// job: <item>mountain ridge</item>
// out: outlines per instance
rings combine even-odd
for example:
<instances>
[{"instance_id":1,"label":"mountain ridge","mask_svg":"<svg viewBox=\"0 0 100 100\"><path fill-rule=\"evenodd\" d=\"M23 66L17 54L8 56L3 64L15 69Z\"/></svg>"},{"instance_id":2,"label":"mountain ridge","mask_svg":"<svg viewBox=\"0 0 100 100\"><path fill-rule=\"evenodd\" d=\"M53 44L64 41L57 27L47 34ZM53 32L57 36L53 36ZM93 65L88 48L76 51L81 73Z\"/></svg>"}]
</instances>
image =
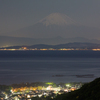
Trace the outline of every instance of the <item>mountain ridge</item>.
<instances>
[{"instance_id":1,"label":"mountain ridge","mask_svg":"<svg viewBox=\"0 0 100 100\"><path fill-rule=\"evenodd\" d=\"M76 23L78 22L74 22L71 18L67 17L67 15L57 14L59 13L54 13L50 15L49 15L45 18L32 25L28 27L23 28L16 31L10 32L7 34L10 36L19 37L40 38L51 38L59 36L67 38L82 37L91 39L94 38L99 39L100 35L100 29L93 27L89 27L78 24ZM4 33L3 35L5 35Z\"/></svg>"},{"instance_id":2,"label":"mountain ridge","mask_svg":"<svg viewBox=\"0 0 100 100\"><path fill-rule=\"evenodd\" d=\"M100 48L100 44L92 43L86 43L76 42L72 42L74 43L70 43L62 44L54 45L40 44L30 45L29 47L29 45L15 46L3 47L4 50L4 48L9 49L18 49L22 48L23 50L23 46L24 47L28 49L36 49L34 48L39 49L49 49L47 50L54 49L62 49L60 48L65 49L63 48L70 49L80 49L84 50L82 49L89 50L96 49Z\"/></svg>"},{"instance_id":3,"label":"mountain ridge","mask_svg":"<svg viewBox=\"0 0 100 100\"><path fill-rule=\"evenodd\" d=\"M94 43L98 43L99 45L100 41L100 40L93 39L89 39L81 37L69 38L65 38L58 36L59 37L49 38L37 38L39 39L33 38L20 37L16 37L4 36L0 36L0 47L4 46L8 46L6 45L11 46L25 45L29 45L42 44L55 45L68 43L77 42L81 42L85 43L83 42Z\"/></svg>"}]
</instances>

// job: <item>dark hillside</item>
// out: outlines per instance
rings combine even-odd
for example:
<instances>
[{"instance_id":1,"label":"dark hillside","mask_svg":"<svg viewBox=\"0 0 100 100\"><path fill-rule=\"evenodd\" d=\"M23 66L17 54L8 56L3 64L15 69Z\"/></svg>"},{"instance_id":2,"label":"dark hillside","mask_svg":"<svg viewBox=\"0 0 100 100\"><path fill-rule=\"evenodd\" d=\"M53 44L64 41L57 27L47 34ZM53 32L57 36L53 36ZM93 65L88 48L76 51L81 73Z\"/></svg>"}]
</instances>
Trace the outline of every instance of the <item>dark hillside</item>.
<instances>
[{"instance_id":1,"label":"dark hillside","mask_svg":"<svg viewBox=\"0 0 100 100\"><path fill-rule=\"evenodd\" d=\"M98 78L93 81L89 83L83 85L81 89L65 94L59 95L53 100L100 100L100 78Z\"/></svg>"}]
</instances>

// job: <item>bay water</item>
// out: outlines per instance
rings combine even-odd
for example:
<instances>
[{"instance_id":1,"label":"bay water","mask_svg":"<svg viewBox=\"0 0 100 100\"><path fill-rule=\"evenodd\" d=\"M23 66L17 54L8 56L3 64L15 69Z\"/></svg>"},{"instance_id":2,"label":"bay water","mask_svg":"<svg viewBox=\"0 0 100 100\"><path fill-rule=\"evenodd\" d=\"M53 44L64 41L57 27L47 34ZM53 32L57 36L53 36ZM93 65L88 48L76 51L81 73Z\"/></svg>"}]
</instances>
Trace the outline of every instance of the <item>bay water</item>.
<instances>
[{"instance_id":1,"label":"bay water","mask_svg":"<svg viewBox=\"0 0 100 100\"><path fill-rule=\"evenodd\" d=\"M89 82L100 76L100 52L98 51L0 51L0 84L9 84L27 82L31 83L32 82L53 82L57 83L64 82L64 83L69 82Z\"/></svg>"}]
</instances>

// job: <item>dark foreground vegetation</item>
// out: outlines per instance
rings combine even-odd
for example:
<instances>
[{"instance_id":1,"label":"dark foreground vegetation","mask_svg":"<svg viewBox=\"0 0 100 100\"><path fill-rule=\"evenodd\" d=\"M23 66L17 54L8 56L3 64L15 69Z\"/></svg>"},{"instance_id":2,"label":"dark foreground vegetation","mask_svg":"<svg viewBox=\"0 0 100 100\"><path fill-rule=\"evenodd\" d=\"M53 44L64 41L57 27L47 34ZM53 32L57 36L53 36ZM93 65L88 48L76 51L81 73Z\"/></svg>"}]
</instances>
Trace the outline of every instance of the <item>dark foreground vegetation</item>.
<instances>
[{"instance_id":1,"label":"dark foreground vegetation","mask_svg":"<svg viewBox=\"0 0 100 100\"><path fill-rule=\"evenodd\" d=\"M98 78L93 81L89 83L84 84L79 90L74 91L64 94L58 95L52 99L51 97L47 97L45 98L44 96L40 98L36 97L31 99L34 100L100 100L100 78Z\"/></svg>"},{"instance_id":2,"label":"dark foreground vegetation","mask_svg":"<svg viewBox=\"0 0 100 100\"><path fill-rule=\"evenodd\" d=\"M10 86L4 85L0 85L0 92L3 91L5 91L7 94L11 92L10 91L12 87Z\"/></svg>"},{"instance_id":3,"label":"dark foreground vegetation","mask_svg":"<svg viewBox=\"0 0 100 100\"><path fill-rule=\"evenodd\" d=\"M55 98L52 100L100 100L100 78L98 78L93 81L89 83L84 84L80 89L72 92L66 93L68 94L63 94L59 95Z\"/></svg>"}]
</instances>

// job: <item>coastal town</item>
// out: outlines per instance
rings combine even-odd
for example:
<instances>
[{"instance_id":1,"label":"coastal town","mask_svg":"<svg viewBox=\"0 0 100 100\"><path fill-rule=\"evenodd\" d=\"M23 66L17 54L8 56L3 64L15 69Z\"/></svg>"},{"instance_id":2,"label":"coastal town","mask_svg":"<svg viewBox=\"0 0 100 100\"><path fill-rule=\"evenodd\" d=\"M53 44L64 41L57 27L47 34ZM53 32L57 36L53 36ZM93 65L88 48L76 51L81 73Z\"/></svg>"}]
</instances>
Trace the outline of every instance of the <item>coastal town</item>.
<instances>
[{"instance_id":1,"label":"coastal town","mask_svg":"<svg viewBox=\"0 0 100 100\"><path fill-rule=\"evenodd\" d=\"M1 47L0 51L15 51L28 50L34 50L32 51L36 50L45 51L50 50L54 51L59 50L60 51L64 51L77 50L89 50L96 51L100 51L100 49L98 48L94 49L90 49L84 48L86 49L76 48L77 49L73 48L62 48L58 49L50 48L43 48L37 49L39 48L30 49L26 47L21 47L23 48L14 49L16 48L9 48L11 49L7 48L9 49L4 48L2 49Z\"/></svg>"},{"instance_id":2,"label":"coastal town","mask_svg":"<svg viewBox=\"0 0 100 100\"><path fill-rule=\"evenodd\" d=\"M6 85L6 89L3 90L4 86L5 85L1 85L0 88L1 86L0 91L0 100L37 100L34 98L49 98L53 99L54 98L58 95L64 94L81 88L79 87L82 87L83 83L79 82L80 83L66 83L66 84L64 83L56 84L52 82L47 82L42 84L40 85L42 86L38 86L35 84L37 86L30 86L32 85L28 83L24 83L22 86L22 84L18 85L19 84L13 84L12 86L8 86L8 88ZM42 85L44 84L45 86Z\"/></svg>"}]
</instances>

